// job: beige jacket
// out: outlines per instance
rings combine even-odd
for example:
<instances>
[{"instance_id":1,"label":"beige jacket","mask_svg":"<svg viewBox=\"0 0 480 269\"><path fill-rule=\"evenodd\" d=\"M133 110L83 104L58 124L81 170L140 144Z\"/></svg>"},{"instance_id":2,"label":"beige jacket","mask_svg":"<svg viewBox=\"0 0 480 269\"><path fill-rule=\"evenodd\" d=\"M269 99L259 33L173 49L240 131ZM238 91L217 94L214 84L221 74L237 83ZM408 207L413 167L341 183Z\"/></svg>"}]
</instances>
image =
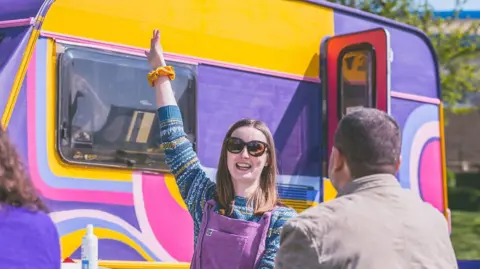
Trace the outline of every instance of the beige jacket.
<instances>
[{"instance_id":1,"label":"beige jacket","mask_svg":"<svg viewBox=\"0 0 480 269\"><path fill-rule=\"evenodd\" d=\"M424 202L414 192L402 188L394 176L386 174L379 174L353 180L335 199L310 208L285 224L281 236L280 248L276 257L275 269L350 269L458 269L455 255L448 233L447 221L441 213L429 204Z\"/></svg>"}]
</instances>

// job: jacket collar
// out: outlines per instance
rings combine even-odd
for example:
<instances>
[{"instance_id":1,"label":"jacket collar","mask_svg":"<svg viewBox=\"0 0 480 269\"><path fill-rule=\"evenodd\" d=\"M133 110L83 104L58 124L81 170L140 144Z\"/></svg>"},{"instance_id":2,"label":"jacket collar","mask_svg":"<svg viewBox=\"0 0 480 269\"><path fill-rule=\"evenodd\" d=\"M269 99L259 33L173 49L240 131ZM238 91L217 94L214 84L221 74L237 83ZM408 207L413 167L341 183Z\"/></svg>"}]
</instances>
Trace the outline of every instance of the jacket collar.
<instances>
[{"instance_id":1,"label":"jacket collar","mask_svg":"<svg viewBox=\"0 0 480 269\"><path fill-rule=\"evenodd\" d=\"M401 187L396 177L390 174L375 174L355 179L351 182L346 185L343 189L339 191L337 197L345 195L362 191L367 189L387 187Z\"/></svg>"}]
</instances>

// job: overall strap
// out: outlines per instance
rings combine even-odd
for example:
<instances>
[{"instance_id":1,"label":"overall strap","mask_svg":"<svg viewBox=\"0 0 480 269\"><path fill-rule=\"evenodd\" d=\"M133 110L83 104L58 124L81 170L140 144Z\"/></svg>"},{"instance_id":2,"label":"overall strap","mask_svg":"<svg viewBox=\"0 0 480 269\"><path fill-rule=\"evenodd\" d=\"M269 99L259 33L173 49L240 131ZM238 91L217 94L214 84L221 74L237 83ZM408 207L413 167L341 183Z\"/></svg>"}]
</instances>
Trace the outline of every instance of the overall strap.
<instances>
[{"instance_id":1,"label":"overall strap","mask_svg":"<svg viewBox=\"0 0 480 269\"><path fill-rule=\"evenodd\" d=\"M216 205L216 201L213 199L209 200L207 200L205 204L207 205L208 204L212 206L215 206Z\"/></svg>"},{"instance_id":2,"label":"overall strap","mask_svg":"<svg viewBox=\"0 0 480 269\"><path fill-rule=\"evenodd\" d=\"M209 211L215 209L216 202L213 200L209 200L205 202L203 209L203 214L201 223L200 227L200 231L198 239L197 244L194 249L193 257L192 258L191 269L197 269L201 268L201 262L200 257L201 253L200 249L202 245L203 239L203 233L204 235L209 220L208 219Z\"/></svg>"},{"instance_id":3,"label":"overall strap","mask_svg":"<svg viewBox=\"0 0 480 269\"><path fill-rule=\"evenodd\" d=\"M207 200L204 205L203 212L205 216L206 211L210 209L211 211L215 210L216 205L216 201L213 199L209 200Z\"/></svg>"},{"instance_id":4,"label":"overall strap","mask_svg":"<svg viewBox=\"0 0 480 269\"><path fill-rule=\"evenodd\" d=\"M261 238L260 240L256 258L255 261L255 267L253 268L258 268L261 259L265 252L266 244L266 240L268 235L268 231L270 227L272 217L273 213L278 207L279 206L275 206L272 211L267 212L266 211L262 217L263 227Z\"/></svg>"}]
</instances>

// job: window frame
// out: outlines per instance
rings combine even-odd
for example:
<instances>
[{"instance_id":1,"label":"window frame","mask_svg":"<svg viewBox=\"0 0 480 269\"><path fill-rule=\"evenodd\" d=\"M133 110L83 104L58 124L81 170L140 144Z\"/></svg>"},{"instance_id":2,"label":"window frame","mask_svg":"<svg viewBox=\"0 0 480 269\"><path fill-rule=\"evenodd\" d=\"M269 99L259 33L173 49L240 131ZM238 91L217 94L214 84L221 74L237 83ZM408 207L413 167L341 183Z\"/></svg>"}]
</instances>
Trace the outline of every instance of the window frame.
<instances>
[{"instance_id":1,"label":"window frame","mask_svg":"<svg viewBox=\"0 0 480 269\"><path fill-rule=\"evenodd\" d=\"M66 77L65 74L69 71L62 67L62 59L69 48L91 52L104 54L110 57L120 57L124 56L141 59L142 57L146 62L146 57L132 52L112 50L90 46L83 44L73 44L69 42L55 42L56 49L54 58L56 75L55 82L56 103L55 136L55 143L56 151L63 163L70 165L95 168L116 169L161 173L170 172L170 169L166 163L164 156L161 164L156 168L151 168L143 166L129 165L126 157L125 163L117 162L107 163L97 162L93 162L86 160L75 160L71 157L66 157L62 148L68 147L73 150L75 149L70 142L69 146L62 146L62 142L65 138L71 141L71 130L72 122L68 119L70 115L67 108L64 107L65 98L70 98L70 90L67 91L64 87ZM192 78L189 83L194 83L186 87L193 87L192 93L193 105L191 116L191 122L187 124L192 129L192 133L185 132L187 137L192 144L193 150L196 151L198 132L198 72L197 65L190 62L186 62L166 60L166 64L185 68L190 71ZM148 156L148 151L143 153ZM65 122L69 125L64 127ZM88 60L95 60L93 57ZM155 120L159 119L155 115ZM182 112L182 117L185 117ZM180 106L178 107L183 110Z\"/></svg>"},{"instance_id":2,"label":"window frame","mask_svg":"<svg viewBox=\"0 0 480 269\"><path fill-rule=\"evenodd\" d=\"M344 110L344 106L343 67L343 59L346 54L353 52L368 51L370 56L369 58L367 78L367 88L371 93L371 107L376 109L377 105L377 96L376 73L376 54L375 49L371 43L365 42L354 44L347 46L341 50L337 59L337 83L338 87L337 92L337 108L338 118L340 119L344 117L343 110Z\"/></svg>"}]
</instances>

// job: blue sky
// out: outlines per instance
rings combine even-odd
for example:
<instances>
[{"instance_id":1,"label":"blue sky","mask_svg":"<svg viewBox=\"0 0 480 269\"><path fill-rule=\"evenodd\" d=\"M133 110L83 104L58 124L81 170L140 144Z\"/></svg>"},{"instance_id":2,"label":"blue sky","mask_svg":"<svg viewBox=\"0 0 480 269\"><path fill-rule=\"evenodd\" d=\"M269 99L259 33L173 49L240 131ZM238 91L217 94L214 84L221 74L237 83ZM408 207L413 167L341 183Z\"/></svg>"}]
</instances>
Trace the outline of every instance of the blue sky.
<instances>
[{"instance_id":1,"label":"blue sky","mask_svg":"<svg viewBox=\"0 0 480 269\"><path fill-rule=\"evenodd\" d=\"M436 11L452 11L455 6L456 0L429 0L429 3L434 7ZM480 1L478 0L468 0L466 4L464 5L463 9L467 11L480 11ZM425 1L423 0L417 0L417 2L422 3Z\"/></svg>"},{"instance_id":2,"label":"blue sky","mask_svg":"<svg viewBox=\"0 0 480 269\"><path fill-rule=\"evenodd\" d=\"M456 0L427 0L433 7L437 17L442 17L446 18L448 17L452 17L453 13L452 11L455 7ZM480 20L480 0L468 0L466 4L463 5L463 11L459 15L459 19L469 19ZM424 3L425 0L413 0L419 3Z\"/></svg>"}]
</instances>

